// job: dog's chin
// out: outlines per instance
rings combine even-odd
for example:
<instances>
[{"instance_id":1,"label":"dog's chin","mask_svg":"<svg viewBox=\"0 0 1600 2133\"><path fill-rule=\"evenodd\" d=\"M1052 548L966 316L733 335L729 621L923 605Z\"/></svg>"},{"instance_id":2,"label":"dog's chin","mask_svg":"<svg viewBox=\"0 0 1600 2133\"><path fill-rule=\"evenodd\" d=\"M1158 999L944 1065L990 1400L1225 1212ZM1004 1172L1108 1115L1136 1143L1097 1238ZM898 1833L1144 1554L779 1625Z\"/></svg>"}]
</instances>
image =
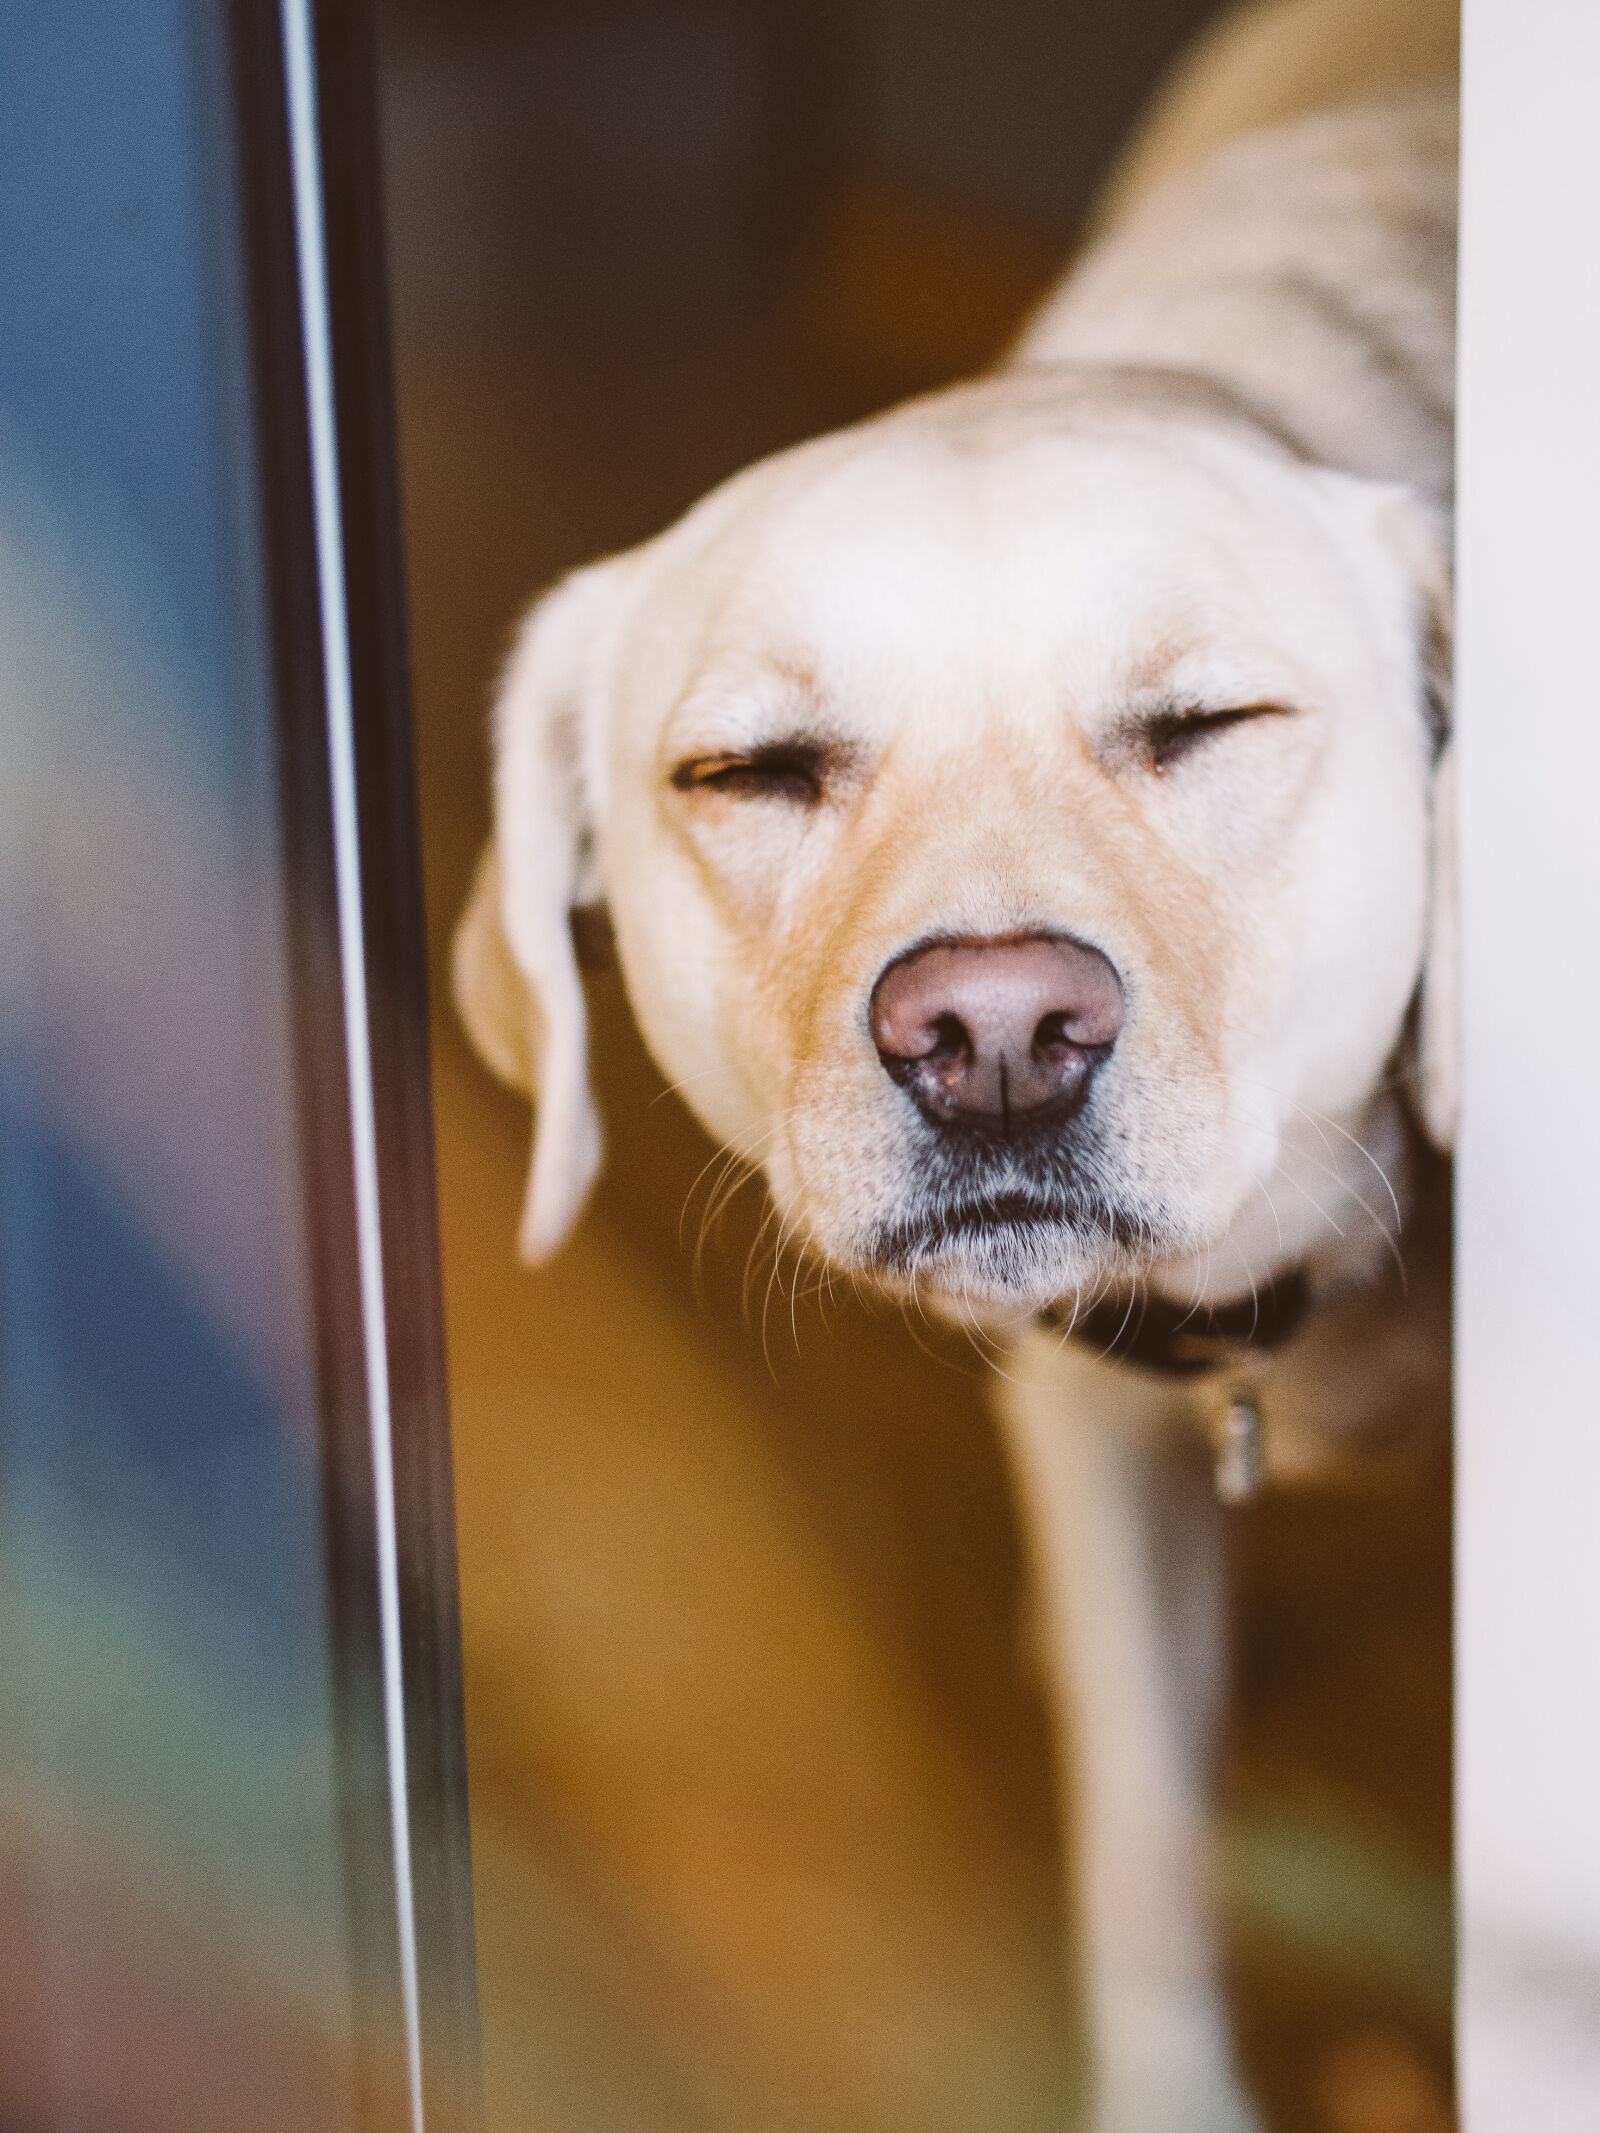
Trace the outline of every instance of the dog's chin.
<instances>
[{"instance_id":1,"label":"dog's chin","mask_svg":"<svg viewBox=\"0 0 1600 2133\"><path fill-rule=\"evenodd\" d=\"M1110 1203L1088 1203L1065 1210L1023 1194L1005 1194L936 1203L876 1225L855 1262L887 1293L937 1303L960 1314L1008 1320L1043 1309L1066 1296L1090 1293L1137 1279L1161 1245L1161 1233L1147 1218Z\"/></svg>"}]
</instances>

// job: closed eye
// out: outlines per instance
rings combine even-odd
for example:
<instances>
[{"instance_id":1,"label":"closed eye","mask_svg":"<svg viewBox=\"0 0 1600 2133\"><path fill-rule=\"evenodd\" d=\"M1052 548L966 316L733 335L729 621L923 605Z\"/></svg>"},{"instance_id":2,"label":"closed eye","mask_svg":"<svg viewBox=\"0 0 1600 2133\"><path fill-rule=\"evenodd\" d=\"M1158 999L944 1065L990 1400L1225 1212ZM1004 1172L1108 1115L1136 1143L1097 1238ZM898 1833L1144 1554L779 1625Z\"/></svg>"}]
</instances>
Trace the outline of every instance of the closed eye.
<instances>
[{"instance_id":1,"label":"closed eye","mask_svg":"<svg viewBox=\"0 0 1600 2133\"><path fill-rule=\"evenodd\" d=\"M837 751L820 741L800 736L768 743L746 752L726 752L688 759L677 765L670 776L674 789L689 792L711 792L737 799L774 800L810 808L822 801L828 776L837 763Z\"/></svg>"},{"instance_id":2,"label":"closed eye","mask_svg":"<svg viewBox=\"0 0 1600 2133\"><path fill-rule=\"evenodd\" d=\"M1159 774L1165 772L1201 745L1214 739L1224 730L1249 722L1292 715L1286 705L1262 703L1217 710L1183 708L1165 711L1140 721L1137 728L1142 755L1147 767Z\"/></svg>"}]
</instances>

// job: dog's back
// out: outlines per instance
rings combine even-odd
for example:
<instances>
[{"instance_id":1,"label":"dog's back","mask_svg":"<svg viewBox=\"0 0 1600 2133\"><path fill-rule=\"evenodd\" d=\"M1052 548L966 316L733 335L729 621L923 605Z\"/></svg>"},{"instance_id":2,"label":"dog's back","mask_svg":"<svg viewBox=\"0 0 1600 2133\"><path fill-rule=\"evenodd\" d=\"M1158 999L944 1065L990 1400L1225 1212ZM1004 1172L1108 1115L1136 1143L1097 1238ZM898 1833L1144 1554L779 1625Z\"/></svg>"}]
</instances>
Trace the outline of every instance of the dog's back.
<instances>
[{"instance_id":1,"label":"dog's back","mask_svg":"<svg viewBox=\"0 0 1600 2133\"><path fill-rule=\"evenodd\" d=\"M1225 9L1187 48L1152 98L1101 188L1095 219L1096 232L1106 229L1177 171L1191 168L1219 147L1243 135L1312 114L1390 98L1456 78L1460 11L1453 0L1249 0Z\"/></svg>"},{"instance_id":2,"label":"dog's back","mask_svg":"<svg viewBox=\"0 0 1600 2133\"><path fill-rule=\"evenodd\" d=\"M1018 364L1111 363L1198 373L1237 393L1319 461L1379 479L1403 480L1441 503L1449 496L1452 449L1457 120L1452 72L1453 9L1373 7L1372 0L1317 0L1314 6L1254 8L1225 20L1183 69L1111 186L1097 241L1026 330L1012 358Z\"/></svg>"}]
</instances>

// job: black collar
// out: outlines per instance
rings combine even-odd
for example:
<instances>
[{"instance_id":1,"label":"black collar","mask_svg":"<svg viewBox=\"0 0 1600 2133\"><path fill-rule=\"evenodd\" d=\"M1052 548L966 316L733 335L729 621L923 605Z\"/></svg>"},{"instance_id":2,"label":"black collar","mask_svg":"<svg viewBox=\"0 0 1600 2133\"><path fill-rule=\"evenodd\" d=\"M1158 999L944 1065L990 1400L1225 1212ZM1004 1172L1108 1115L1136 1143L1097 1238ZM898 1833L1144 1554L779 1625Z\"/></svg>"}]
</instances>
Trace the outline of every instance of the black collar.
<instances>
[{"instance_id":1,"label":"black collar","mask_svg":"<svg viewBox=\"0 0 1600 2133\"><path fill-rule=\"evenodd\" d=\"M1296 1268L1258 1286L1255 1296L1215 1308L1181 1305L1143 1290L1104 1299L1076 1311L1066 1304L1051 1306L1039 1314L1039 1322L1095 1349L1106 1359L1116 1359L1167 1377L1194 1377L1238 1361L1245 1353L1274 1351L1295 1334L1310 1305L1310 1286L1304 1270Z\"/></svg>"}]
</instances>

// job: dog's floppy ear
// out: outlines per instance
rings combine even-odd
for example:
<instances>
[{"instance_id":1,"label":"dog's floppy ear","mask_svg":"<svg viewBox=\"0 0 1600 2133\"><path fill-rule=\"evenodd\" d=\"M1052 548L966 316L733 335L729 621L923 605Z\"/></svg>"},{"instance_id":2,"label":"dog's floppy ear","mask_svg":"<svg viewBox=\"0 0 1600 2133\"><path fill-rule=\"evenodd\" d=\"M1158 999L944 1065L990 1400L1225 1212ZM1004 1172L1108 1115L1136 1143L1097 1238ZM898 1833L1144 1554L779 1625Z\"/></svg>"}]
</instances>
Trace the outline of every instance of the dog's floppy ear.
<instances>
[{"instance_id":1,"label":"dog's floppy ear","mask_svg":"<svg viewBox=\"0 0 1600 2133\"><path fill-rule=\"evenodd\" d=\"M1446 513L1407 487L1322 468L1318 474L1339 507L1354 510L1358 522L1377 537L1387 579L1397 563L1405 604L1402 625L1415 678L1417 707L1433 758L1431 797L1429 903L1424 959L1407 1029L1407 1083L1413 1105L1431 1142L1445 1153L1453 1146L1458 1110L1456 809L1452 719L1453 606L1449 523Z\"/></svg>"},{"instance_id":2,"label":"dog's floppy ear","mask_svg":"<svg viewBox=\"0 0 1600 2133\"><path fill-rule=\"evenodd\" d=\"M1415 591L1420 693L1434 755L1430 833L1430 905L1424 960L1415 1009L1414 1105L1430 1141L1444 1153L1454 1147L1459 1099L1457 1012L1458 988L1458 910L1455 757L1452 733L1453 665L1453 604L1448 529L1442 516L1406 496L1391 510L1388 529L1398 545Z\"/></svg>"},{"instance_id":3,"label":"dog's floppy ear","mask_svg":"<svg viewBox=\"0 0 1600 2133\"><path fill-rule=\"evenodd\" d=\"M1434 757L1431 804L1430 903L1424 961L1414 1008L1413 1103L1428 1137L1444 1153L1454 1145L1458 1114L1457 983L1456 777L1452 725L1453 607L1448 523L1443 514L1403 489L1378 491L1379 528L1400 559L1412 591L1420 703Z\"/></svg>"},{"instance_id":4,"label":"dog's floppy ear","mask_svg":"<svg viewBox=\"0 0 1600 2133\"><path fill-rule=\"evenodd\" d=\"M452 947L452 981L458 1013L478 1054L501 1081L525 1096L534 1094L533 1040L537 1025L527 982L511 956L502 916L502 877L497 842L491 836L480 854L467 903L457 924Z\"/></svg>"},{"instance_id":5,"label":"dog's floppy ear","mask_svg":"<svg viewBox=\"0 0 1600 2133\"><path fill-rule=\"evenodd\" d=\"M1457 1127L1459 1096L1457 1008L1458 992L1458 939L1456 861L1456 784L1454 744L1447 741L1436 766L1433 785L1431 907L1426 956L1416 1014L1416 1105L1426 1132L1436 1147L1447 1152L1453 1146Z\"/></svg>"},{"instance_id":6,"label":"dog's floppy ear","mask_svg":"<svg viewBox=\"0 0 1600 2133\"><path fill-rule=\"evenodd\" d=\"M604 666L619 601L618 562L576 573L537 603L521 627L500 684L495 711L494 836L480 860L471 895L454 940L453 975L458 1010L477 1049L499 1078L532 1095L536 1111L533 1155L518 1248L529 1263L547 1258L563 1241L581 1211L601 1164L601 1128L589 1086L585 1003L571 934L570 913L597 896L593 845L602 801L600 732Z\"/></svg>"}]
</instances>

